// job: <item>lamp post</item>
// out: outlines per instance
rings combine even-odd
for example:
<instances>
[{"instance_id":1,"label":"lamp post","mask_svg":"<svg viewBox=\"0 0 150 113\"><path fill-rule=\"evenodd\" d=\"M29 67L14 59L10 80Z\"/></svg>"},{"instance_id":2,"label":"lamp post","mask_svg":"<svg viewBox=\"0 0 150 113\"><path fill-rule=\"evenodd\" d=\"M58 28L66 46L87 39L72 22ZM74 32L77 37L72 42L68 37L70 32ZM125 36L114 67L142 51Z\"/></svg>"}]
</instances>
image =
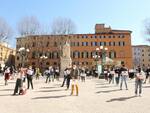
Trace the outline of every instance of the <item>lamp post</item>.
<instances>
[{"instance_id":1,"label":"lamp post","mask_svg":"<svg viewBox=\"0 0 150 113\"><path fill-rule=\"evenodd\" d=\"M100 50L101 62L101 72L103 75L103 70L106 58L106 54L108 49L106 46L104 49L104 46L101 46L95 49L97 50L95 51L99 52Z\"/></svg>"},{"instance_id":2,"label":"lamp post","mask_svg":"<svg viewBox=\"0 0 150 113\"><path fill-rule=\"evenodd\" d=\"M44 67L43 64L44 62L48 57L44 55L43 55L39 58L42 59L42 63L41 67L42 69L41 69L43 73L43 67Z\"/></svg>"},{"instance_id":3,"label":"lamp post","mask_svg":"<svg viewBox=\"0 0 150 113\"><path fill-rule=\"evenodd\" d=\"M26 66L24 64L24 58L27 57L27 53L28 54L30 50L25 48L26 47L21 47L20 49L19 47L19 51L18 49L20 56L21 54L21 67L22 67Z\"/></svg>"},{"instance_id":4,"label":"lamp post","mask_svg":"<svg viewBox=\"0 0 150 113\"><path fill-rule=\"evenodd\" d=\"M96 62L96 71L98 71L98 63L97 63L100 57L99 55L94 55L93 57Z\"/></svg>"}]
</instances>

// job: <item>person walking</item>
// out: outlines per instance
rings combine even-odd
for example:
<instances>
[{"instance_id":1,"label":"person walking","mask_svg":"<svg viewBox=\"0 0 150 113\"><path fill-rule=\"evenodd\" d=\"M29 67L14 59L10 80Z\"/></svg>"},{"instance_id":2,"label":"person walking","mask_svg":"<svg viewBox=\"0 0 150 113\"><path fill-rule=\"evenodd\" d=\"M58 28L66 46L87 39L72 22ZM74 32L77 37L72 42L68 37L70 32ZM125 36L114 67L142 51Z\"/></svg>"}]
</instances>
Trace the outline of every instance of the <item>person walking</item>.
<instances>
[{"instance_id":1,"label":"person walking","mask_svg":"<svg viewBox=\"0 0 150 113\"><path fill-rule=\"evenodd\" d=\"M45 73L44 71L44 75L46 75L46 79L45 83L47 83L49 81L50 83L50 72L49 68L46 68Z\"/></svg>"},{"instance_id":2,"label":"person walking","mask_svg":"<svg viewBox=\"0 0 150 113\"><path fill-rule=\"evenodd\" d=\"M41 75L40 70L41 69L37 68L35 70L35 74L36 80L39 80L39 76Z\"/></svg>"},{"instance_id":3,"label":"person walking","mask_svg":"<svg viewBox=\"0 0 150 113\"><path fill-rule=\"evenodd\" d=\"M128 75L128 70L125 66L124 64L123 64L120 70L121 72L121 77L120 90L122 90L122 85L124 81L126 89L127 91L128 89L127 84L127 80L126 82Z\"/></svg>"},{"instance_id":4,"label":"person walking","mask_svg":"<svg viewBox=\"0 0 150 113\"><path fill-rule=\"evenodd\" d=\"M50 79L49 77L50 81L51 83L51 81L54 82L54 70L52 66L50 66L49 69Z\"/></svg>"},{"instance_id":5,"label":"person walking","mask_svg":"<svg viewBox=\"0 0 150 113\"><path fill-rule=\"evenodd\" d=\"M81 70L80 77L81 77L81 81L84 82L85 82L86 75L85 70Z\"/></svg>"},{"instance_id":6,"label":"person walking","mask_svg":"<svg viewBox=\"0 0 150 113\"><path fill-rule=\"evenodd\" d=\"M27 89L29 89L31 83L32 90L33 88L33 74L34 72L31 65L28 70L27 68Z\"/></svg>"},{"instance_id":7,"label":"person walking","mask_svg":"<svg viewBox=\"0 0 150 113\"><path fill-rule=\"evenodd\" d=\"M74 91L74 86L76 89L76 95L77 97L79 92L78 89L78 82L77 84L78 80L78 71L76 65L73 65L73 69L72 67L71 72L70 74L72 79L71 88L71 94L69 95L73 95Z\"/></svg>"},{"instance_id":8,"label":"person walking","mask_svg":"<svg viewBox=\"0 0 150 113\"><path fill-rule=\"evenodd\" d=\"M8 66L4 72L4 75L5 85L8 85L8 81L10 78L10 68Z\"/></svg>"},{"instance_id":9,"label":"person walking","mask_svg":"<svg viewBox=\"0 0 150 113\"><path fill-rule=\"evenodd\" d=\"M68 68L67 67L64 71L64 77L63 82L61 86L62 88L64 86L65 82L67 79L67 72Z\"/></svg>"},{"instance_id":10,"label":"person walking","mask_svg":"<svg viewBox=\"0 0 150 113\"><path fill-rule=\"evenodd\" d=\"M18 93L18 90L20 95L21 91L20 93L22 86L23 88L23 82L24 72L22 68L20 68L18 73L17 76L15 87L13 95L17 95L15 94Z\"/></svg>"},{"instance_id":11,"label":"person walking","mask_svg":"<svg viewBox=\"0 0 150 113\"><path fill-rule=\"evenodd\" d=\"M116 85L120 84L119 83L120 75L119 73L120 71L118 67L116 67L115 71L114 69L115 75L114 73Z\"/></svg>"},{"instance_id":12,"label":"person walking","mask_svg":"<svg viewBox=\"0 0 150 113\"><path fill-rule=\"evenodd\" d=\"M149 77L149 84L150 82L150 67L147 67L146 72L146 77L144 82L145 84L147 80Z\"/></svg>"},{"instance_id":13,"label":"person walking","mask_svg":"<svg viewBox=\"0 0 150 113\"><path fill-rule=\"evenodd\" d=\"M137 97L138 91L139 89L139 96L141 96L142 90L142 84L145 76L144 71L143 73L140 67L137 71L139 72L136 73L135 84L135 94Z\"/></svg>"}]
</instances>

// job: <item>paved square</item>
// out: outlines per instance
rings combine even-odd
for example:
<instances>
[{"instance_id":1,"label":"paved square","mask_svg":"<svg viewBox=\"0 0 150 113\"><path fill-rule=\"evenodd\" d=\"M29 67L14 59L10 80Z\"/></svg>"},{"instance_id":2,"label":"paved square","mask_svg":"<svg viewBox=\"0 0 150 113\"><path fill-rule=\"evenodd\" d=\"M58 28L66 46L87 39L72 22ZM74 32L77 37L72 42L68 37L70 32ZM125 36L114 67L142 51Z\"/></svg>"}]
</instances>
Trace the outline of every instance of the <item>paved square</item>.
<instances>
[{"instance_id":1,"label":"paved square","mask_svg":"<svg viewBox=\"0 0 150 113\"><path fill-rule=\"evenodd\" d=\"M65 91L66 87L60 87L62 82L62 78L60 82L57 81L46 84L45 82L45 78L40 78L40 80L35 80L34 78L34 90L29 89L26 95L14 96L12 96L14 88L15 82L15 80L10 80L8 86L4 86L4 82L2 76L0 79L0 113L150 113L150 84L147 84L149 83L143 85L143 92L142 97L135 97L134 94L134 80L128 80L128 84L129 90L119 90L119 86L117 86L114 84L108 84L105 80L97 79L92 79L88 78L85 83L79 81L79 96L70 96L70 90Z\"/></svg>"}]
</instances>

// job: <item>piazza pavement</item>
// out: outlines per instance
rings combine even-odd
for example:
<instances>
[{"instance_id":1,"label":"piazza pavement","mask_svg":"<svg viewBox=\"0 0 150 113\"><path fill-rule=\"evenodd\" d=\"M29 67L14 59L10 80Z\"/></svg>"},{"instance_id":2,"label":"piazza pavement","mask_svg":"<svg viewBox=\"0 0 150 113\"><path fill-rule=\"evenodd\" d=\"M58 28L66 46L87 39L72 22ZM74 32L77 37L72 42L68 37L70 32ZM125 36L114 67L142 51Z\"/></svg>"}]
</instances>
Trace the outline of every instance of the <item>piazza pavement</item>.
<instances>
[{"instance_id":1,"label":"piazza pavement","mask_svg":"<svg viewBox=\"0 0 150 113\"><path fill-rule=\"evenodd\" d=\"M102 79L88 77L85 82L86 83L79 81L79 96L70 96L70 89L66 91L66 87L60 87L62 83L62 79L59 80L61 81L56 81L49 83L45 84L45 78L41 77L40 80L33 80L34 85L34 89L33 90L31 89L27 90L27 91L26 95L20 95L12 96L15 85L15 79L13 80L9 80L7 87L6 85L5 87L3 77L0 77L0 113L150 113L150 85L149 83L145 84L143 84L143 92L141 97L136 97L134 93L134 80L128 80L128 90L122 89L124 90L119 90L119 86L118 86L114 84L108 84L108 82ZM124 83L123 86L124 88Z\"/></svg>"}]
</instances>

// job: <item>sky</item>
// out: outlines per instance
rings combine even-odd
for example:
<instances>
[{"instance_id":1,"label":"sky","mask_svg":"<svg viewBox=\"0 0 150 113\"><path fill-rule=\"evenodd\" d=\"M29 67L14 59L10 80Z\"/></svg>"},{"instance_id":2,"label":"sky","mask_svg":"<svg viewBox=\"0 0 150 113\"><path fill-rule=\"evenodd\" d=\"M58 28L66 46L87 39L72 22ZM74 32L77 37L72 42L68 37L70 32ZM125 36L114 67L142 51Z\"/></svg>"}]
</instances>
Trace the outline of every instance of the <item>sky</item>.
<instances>
[{"instance_id":1,"label":"sky","mask_svg":"<svg viewBox=\"0 0 150 113\"><path fill-rule=\"evenodd\" d=\"M11 27L13 28L14 32L13 39L10 41L12 46L15 47L15 38L19 36L17 32L17 24L21 18L22 18L26 16L36 16L41 23L45 25L50 25L52 21L56 18L60 17L69 18L76 24L77 28L77 33L81 34L82 33L94 33L94 30L95 24L99 23L103 23L107 26L111 26L112 29L129 30L133 31L132 32L132 45L144 44L148 44L144 39L144 20L149 18L150 20L150 0L0 0L0 17L4 18Z\"/></svg>"}]
</instances>

